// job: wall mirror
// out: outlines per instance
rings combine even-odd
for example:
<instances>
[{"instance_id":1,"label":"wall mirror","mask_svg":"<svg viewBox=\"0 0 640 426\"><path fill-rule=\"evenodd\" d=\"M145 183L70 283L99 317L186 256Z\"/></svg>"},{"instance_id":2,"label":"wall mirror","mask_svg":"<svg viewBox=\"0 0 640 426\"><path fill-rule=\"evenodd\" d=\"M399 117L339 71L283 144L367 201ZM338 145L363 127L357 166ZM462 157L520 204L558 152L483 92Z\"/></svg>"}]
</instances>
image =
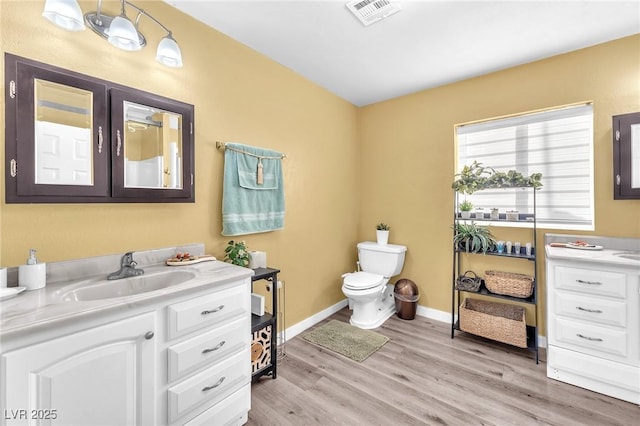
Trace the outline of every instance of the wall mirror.
<instances>
[{"instance_id":1,"label":"wall mirror","mask_svg":"<svg viewBox=\"0 0 640 426\"><path fill-rule=\"evenodd\" d=\"M5 58L5 175L7 203L146 202L194 202L193 171L193 106L188 104L6 53Z\"/></svg>"},{"instance_id":2,"label":"wall mirror","mask_svg":"<svg viewBox=\"0 0 640 426\"><path fill-rule=\"evenodd\" d=\"M192 146L190 142L192 138L191 117L193 113L193 107L187 104L153 95L143 94L115 88L110 91L112 125L111 132L112 142L115 150L112 163L113 189L114 196L132 198L155 197L153 193L164 199L179 198L190 198L192 191Z\"/></svg>"},{"instance_id":3,"label":"wall mirror","mask_svg":"<svg viewBox=\"0 0 640 426\"><path fill-rule=\"evenodd\" d=\"M34 92L35 98L34 107L35 115L34 119L35 184L52 185L77 185L90 186L94 185L93 171L94 165L92 149L93 143L93 110L92 105L93 93L87 90L35 78L34 83ZM66 139L72 143L63 143Z\"/></svg>"},{"instance_id":4,"label":"wall mirror","mask_svg":"<svg viewBox=\"0 0 640 426\"><path fill-rule=\"evenodd\" d=\"M131 102L125 101L123 106L124 112L124 134L122 140L122 149L125 163L124 172L124 188L182 189L182 182L181 172L182 166L182 140L180 132L182 125L182 115Z\"/></svg>"},{"instance_id":5,"label":"wall mirror","mask_svg":"<svg viewBox=\"0 0 640 426\"><path fill-rule=\"evenodd\" d=\"M640 199L640 112L613 116L614 168L614 199Z\"/></svg>"}]
</instances>

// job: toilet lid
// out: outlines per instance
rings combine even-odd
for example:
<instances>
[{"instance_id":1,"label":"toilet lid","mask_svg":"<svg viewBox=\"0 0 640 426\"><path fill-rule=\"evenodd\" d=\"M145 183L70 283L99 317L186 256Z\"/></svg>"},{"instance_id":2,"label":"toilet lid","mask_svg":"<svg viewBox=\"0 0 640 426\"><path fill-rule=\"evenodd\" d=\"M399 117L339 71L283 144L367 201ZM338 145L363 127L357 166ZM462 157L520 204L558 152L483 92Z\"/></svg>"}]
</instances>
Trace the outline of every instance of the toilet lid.
<instances>
[{"instance_id":1,"label":"toilet lid","mask_svg":"<svg viewBox=\"0 0 640 426\"><path fill-rule=\"evenodd\" d=\"M344 286L350 289L357 290L364 290L372 288L378 286L385 279L380 275L361 271L359 272L352 273L344 277Z\"/></svg>"}]
</instances>

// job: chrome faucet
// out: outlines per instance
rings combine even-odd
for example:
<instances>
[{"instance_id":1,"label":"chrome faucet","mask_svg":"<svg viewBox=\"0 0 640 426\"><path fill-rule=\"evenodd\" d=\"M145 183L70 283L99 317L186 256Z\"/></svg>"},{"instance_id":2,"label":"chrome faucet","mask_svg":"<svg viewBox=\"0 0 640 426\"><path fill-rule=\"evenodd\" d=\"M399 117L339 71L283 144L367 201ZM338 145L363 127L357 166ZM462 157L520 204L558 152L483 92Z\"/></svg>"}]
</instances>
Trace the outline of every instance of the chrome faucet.
<instances>
[{"instance_id":1,"label":"chrome faucet","mask_svg":"<svg viewBox=\"0 0 640 426\"><path fill-rule=\"evenodd\" d=\"M144 274L144 270L134 268L137 264L133 259L133 252L128 252L123 255L121 262L121 266L119 270L108 275L107 280L113 280L120 279L134 276L138 276Z\"/></svg>"}]
</instances>

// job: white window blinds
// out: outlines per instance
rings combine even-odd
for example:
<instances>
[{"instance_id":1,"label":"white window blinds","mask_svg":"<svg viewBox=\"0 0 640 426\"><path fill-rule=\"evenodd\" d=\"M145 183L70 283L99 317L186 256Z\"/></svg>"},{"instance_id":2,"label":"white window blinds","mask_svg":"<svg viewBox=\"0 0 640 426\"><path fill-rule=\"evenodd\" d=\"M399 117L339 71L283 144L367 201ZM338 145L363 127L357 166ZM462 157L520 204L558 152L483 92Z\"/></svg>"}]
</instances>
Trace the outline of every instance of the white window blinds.
<instances>
[{"instance_id":1,"label":"white window blinds","mask_svg":"<svg viewBox=\"0 0 640 426\"><path fill-rule=\"evenodd\" d=\"M457 126L457 173L466 165L470 165L474 160L486 167L491 167L498 171L506 172L513 169L528 177L533 173L542 173L542 188L536 192L536 215L538 227L560 229L594 230L593 204L593 107L588 104L465 125ZM532 190L496 190L481 191L460 197L468 199L477 207L488 209L497 207L502 211L516 209L522 212L533 213L533 204Z\"/></svg>"}]
</instances>

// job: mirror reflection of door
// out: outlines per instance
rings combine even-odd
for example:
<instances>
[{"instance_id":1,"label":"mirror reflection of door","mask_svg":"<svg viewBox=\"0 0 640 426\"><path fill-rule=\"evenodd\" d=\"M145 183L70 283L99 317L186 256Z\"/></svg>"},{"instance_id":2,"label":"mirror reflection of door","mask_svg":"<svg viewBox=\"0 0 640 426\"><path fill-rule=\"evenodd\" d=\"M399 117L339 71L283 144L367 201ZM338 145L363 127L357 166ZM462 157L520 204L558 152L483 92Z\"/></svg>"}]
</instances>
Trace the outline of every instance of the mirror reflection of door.
<instances>
[{"instance_id":1,"label":"mirror reflection of door","mask_svg":"<svg viewBox=\"0 0 640 426\"><path fill-rule=\"evenodd\" d=\"M182 189L182 115L156 108L127 101L124 101L124 186L128 188L177 189Z\"/></svg>"},{"instance_id":2,"label":"mirror reflection of door","mask_svg":"<svg viewBox=\"0 0 640 426\"><path fill-rule=\"evenodd\" d=\"M93 92L36 78L34 84L35 103L34 107L35 157L35 183L50 185L77 185L92 186L94 182L92 145L93 125L92 107L93 103Z\"/></svg>"}]
</instances>

